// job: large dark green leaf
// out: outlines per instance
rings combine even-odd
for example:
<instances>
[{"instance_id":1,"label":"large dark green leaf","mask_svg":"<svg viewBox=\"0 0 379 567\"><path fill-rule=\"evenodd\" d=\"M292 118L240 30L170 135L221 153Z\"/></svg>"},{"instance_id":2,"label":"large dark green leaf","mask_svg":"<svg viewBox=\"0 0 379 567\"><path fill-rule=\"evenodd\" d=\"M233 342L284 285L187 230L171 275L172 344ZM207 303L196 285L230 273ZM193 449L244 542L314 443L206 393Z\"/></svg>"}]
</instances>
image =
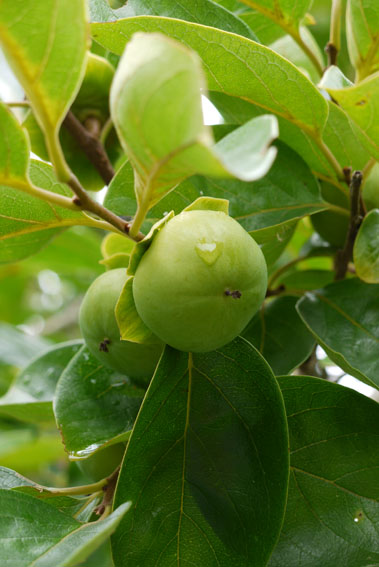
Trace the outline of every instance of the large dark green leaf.
<instances>
[{"instance_id":1,"label":"large dark green leaf","mask_svg":"<svg viewBox=\"0 0 379 567\"><path fill-rule=\"evenodd\" d=\"M202 59L207 75L209 89L242 98L263 108L267 111L286 118L304 128L314 138L319 139L327 118L328 111L326 101L310 81L290 63L271 50L248 39L220 30L184 21L161 17L142 16L134 18L127 18L116 22L92 24L92 32L94 39L110 50L118 54L122 53L126 43L136 31L154 32L158 31L180 41L189 47L197 51Z\"/></svg>"},{"instance_id":2,"label":"large dark green leaf","mask_svg":"<svg viewBox=\"0 0 379 567\"><path fill-rule=\"evenodd\" d=\"M55 390L56 384L63 370L82 345L82 341L74 341L62 344L53 347L43 354L32 361L21 373L16 379L6 394L0 400L0 412L15 418L30 422L50 422L54 420L54 416L52 408L52 402Z\"/></svg>"},{"instance_id":3,"label":"large dark green leaf","mask_svg":"<svg viewBox=\"0 0 379 567\"><path fill-rule=\"evenodd\" d=\"M325 205L321 197L318 183L302 159L284 144L278 144L279 152L274 164L269 171L262 179L248 183L237 180L213 179L195 176L183 182L150 211L144 228L155 223L167 212L173 210L177 214L197 198L204 195L229 200L231 214L249 233L269 227L279 225L323 209ZM119 215L134 215L136 208L133 187L133 175L130 166L126 164L118 173L110 186L105 202L107 206Z\"/></svg>"},{"instance_id":4,"label":"large dark green leaf","mask_svg":"<svg viewBox=\"0 0 379 567\"><path fill-rule=\"evenodd\" d=\"M279 542L269 563L270 567L338 567L373 567L379 564L379 485L378 481L379 461L379 437L376 432L379 419L379 404L354 391L321 379L299 376L286 376L279 379L287 410L290 439L291 463L290 487L285 520Z\"/></svg>"},{"instance_id":5,"label":"large dark green leaf","mask_svg":"<svg viewBox=\"0 0 379 567\"><path fill-rule=\"evenodd\" d=\"M331 284L323 289L307 293L298 303L298 312L309 329L334 362L347 372L371 385L379 387L379 284L373 285L365 283L356 278L352 278Z\"/></svg>"},{"instance_id":6,"label":"large dark green leaf","mask_svg":"<svg viewBox=\"0 0 379 567\"><path fill-rule=\"evenodd\" d=\"M56 509L48 504L29 495L16 491L0 489L0 527L1 559L4 565L18 567L73 567L83 560L102 543L116 528L124 514L128 511L131 503L124 503L109 516L100 522L83 524Z\"/></svg>"},{"instance_id":7,"label":"large dark green leaf","mask_svg":"<svg viewBox=\"0 0 379 567\"><path fill-rule=\"evenodd\" d=\"M307 359L312 351L315 342L313 336L307 330L296 311L295 306L299 297L291 296L284 296L276 299L263 307L253 318L241 334L245 338L258 349L270 365L275 375L289 373Z\"/></svg>"},{"instance_id":8,"label":"large dark green leaf","mask_svg":"<svg viewBox=\"0 0 379 567\"><path fill-rule=\"evenodd\" d=\"M129 442L116 493L116 505L128 499L133 501L129 519L125 518L114 538L113 547L116 567L185 565L241 567L264 566L275 543L281 524L286 495L288 456L286 426L280 393L268 366L254 348L243 339L239 338L222 349L211 353L191 355L167 348L148 391Z\"/></svg>"},{"instance_id":9,"label":"large dark green leaf","mask_svg":"<svg viewBox=\"0 0 379 567\"><path fill-rule=\"evenodd\" d=\"M66 449L72 457L85 458L113 439L121 440L127 437L132 427L143 396L143 391L135 386L128 377L105 367L89 353L88 349L84 346L74 357L64 371L58 383L54 405L54 412Z\"/></svg>"}]
</instances>

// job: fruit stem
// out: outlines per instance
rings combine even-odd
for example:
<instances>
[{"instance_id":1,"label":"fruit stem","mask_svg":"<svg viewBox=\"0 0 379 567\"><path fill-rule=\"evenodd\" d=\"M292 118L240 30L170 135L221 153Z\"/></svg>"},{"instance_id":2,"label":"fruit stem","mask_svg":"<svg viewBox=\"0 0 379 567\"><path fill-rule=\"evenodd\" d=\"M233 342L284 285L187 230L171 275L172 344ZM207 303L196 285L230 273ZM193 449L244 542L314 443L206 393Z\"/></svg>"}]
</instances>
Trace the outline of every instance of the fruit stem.
<instances>
[{"instance_id":1,"label":"fruit stem","mask_svg":"<svg viewBox=\"0 0 379 567\"><path fill-rule=\"evenodd\" d=\"M360 193L363 176L361 171L355 171L352 176L350 187L350 221L343 250L338 250L335 259L335 280L340 280L344 278L348 268L348 264L352 256L355 239L363 219L364 213L361 207L361 193Z\"/></svg>"},{"instance_id":2,"label":"fruit stem","mask_svg":"<svg viewBox=\"0 0 379 567\"><path fill-rule=\"evenodd\" d=\"M340 41L341 19L342 9L341 0L332 0L331 14L330 33L329 40L325 48L328 58L328 67L337 64L337 59L340 48Z\"/></svg>"}]
</instances>

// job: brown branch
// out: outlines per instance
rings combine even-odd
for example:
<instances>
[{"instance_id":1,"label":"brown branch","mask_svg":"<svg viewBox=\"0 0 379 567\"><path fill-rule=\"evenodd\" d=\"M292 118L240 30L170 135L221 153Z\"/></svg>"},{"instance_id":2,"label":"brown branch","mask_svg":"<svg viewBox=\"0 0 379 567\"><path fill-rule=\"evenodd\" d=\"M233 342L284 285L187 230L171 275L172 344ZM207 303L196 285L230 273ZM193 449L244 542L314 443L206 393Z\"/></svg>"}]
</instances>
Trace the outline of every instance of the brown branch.
<instances>
[{"instance_id":1,"label":"brown branch","mask_svg":"<svg viewBox=\"0 0 379 567\"><path fill-rule=\"evenodd\" d=\"M350 186L350 222L343 250L338 250L335 259L335 280L340 280L344 278L348 269L348 264L352 256L353 248L356 237L363 218L363 212L360 205L360 189L363 176L361 171L355 171L352 176Z\"/></svg>"},{"instance_id":2,"label":"brown branch","mask_svg":"<svg viewBox=\"0 0 379 567\"><path fill-rule=\"evenodd\" d=\"M63 123L72 136L77 142L89 160L99 173L106 185L108 185L114 176L115 172L103 146L98 137L98 126L95 122L95 119L87 119L86 124L88 129L81 123L71 111L69 111L65 118Z\"/></svg>"},{"instance_id":3,"label":"brown branch","mask_svg":"<svg viewBox=\"0 0 379 567\"><path fill-rule=\"evenodd\" d=\"M285 285L283 283L276 288L274 289L267 289L265 298L270 297L271 297L279 295L285 291L286 289Z\"/></svg>"},{"instance_id":4,"label":"brown branch","mask_svg":"<svg viewBox=\"0 0 379 567\"><path fill-rule=\"evenodd\" d=\"M84 189L75 175L72 175L68 183L68 184L76 196L72 199L73 203L83 210L87 211L96 215L115 227L121 232L129 236L130 227L130 223L126 221L96 201L92 200ZM139 241L145 237L143 233L139 232L132 240Z\"/></svg>"},{"instance_id":5,"label":"brown branch","mask_svg":"<svg viewBox=\"0 0 379 567\"><path fill-rule=\"evenodd\" d=\"M332 43L328 42L326 45L325 50L326 55L327 53L328 59L328 67L334 65L337 63L338 51L337 47Z\"/></svg>"},{"instance_id":6,"label":"brown branch","mask_svg":"<svg viewBox=\"0 0 379 567\"><path fill-rule=\"evenodd\" d=\"M103 489L104 495L102 501L95 509L95 513L100 516L104 513L107 508L111 506L120 470L120 465L107 479L107 483L103 486L102 491Z\"/></svg>"}]
</instances>

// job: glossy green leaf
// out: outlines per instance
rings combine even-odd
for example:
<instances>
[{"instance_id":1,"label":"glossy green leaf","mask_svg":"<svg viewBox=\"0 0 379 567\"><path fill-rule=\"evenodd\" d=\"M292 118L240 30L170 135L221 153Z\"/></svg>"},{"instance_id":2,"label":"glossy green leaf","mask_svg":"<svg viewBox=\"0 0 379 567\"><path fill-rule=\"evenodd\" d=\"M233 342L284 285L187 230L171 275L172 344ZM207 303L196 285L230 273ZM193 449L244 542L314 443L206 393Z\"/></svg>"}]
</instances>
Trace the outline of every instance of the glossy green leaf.
<instances>
[{"instance_id":1,"label":"glossy green leaf","mask_svg":"<svg viewBox=\"0 0 379 567\"><path fill-rule=\"evenodd\" d=\"M124 148L137 173L135 188L139 206L144 212L156 203L183 179L195 173L201 173L218 177L235 176L246 181L260 178L269 170L277 151L268 145L278 135L276 119L272 116L262 116L247 123L224 138L214 147L210 128L203 125L201 93L206 88L199 56L161 34L137 34L127 46L115 76L111 91L111 104L112 116ZM166 98L170 99L170 105L166 107L161 103Z\"/></svg>"},{"instance_id":2,"label":"glossy green leaf","mask_svg":"<svg viewBox=\"0 0 379 567\"><path fill-rule=\"evenodd\" d=\"M323 289L308 293L300 299L297 308L300 315L304 322L333 361L348 373L374 386L379 387L379 320L378 316L379 302L379 285L368 285L357 278L353 278L331 284Z\"/></svg>"},{"instance_id":3,"label":"glossy green leaf","mask_svg":"<svg viewBox=\"0 0 379 567\"><path fill-rule=\"evenodd\" d=\"M0 6L0 40L2 48L34 109L39 123L44 131L52 162L57 165L63 179L68 179L69 173L64 167L64 160L56 145L59 127L77 92L84 72L86 60L86 50L88 41L86 15L86 0L78 0L69 3L64 0L45 0L36 4L33 0L17 0L13 2L2 2Z\"/></svg>"},{"instance_id":4,"label":"glossy green leaf","mask_svg":"<svg viewBox=\"0 0 379 567\"><path fill-rule=\"evenodd\" d=\"M177 214L197 198L203 196L228 199L230 207L230 215L240 222L247 231L252 233L257 230L281 224L321 210L325 207L321 197L318 183L304 162L293 151L283 144L279 144L277 157L272 167L262 179L249 183L236 180L211 179L197 176L184 181L173 191L152 208L148 215L147 222L155 222L162 217L164 213L173 210ZM126 164L115 177L109 189L105 202L107 206L120 215L135 214L136 206L133 191L133 173Z\"/></svg>"},{"instance_id":5,"label":"glossy green leaf","mask_svg":"<svg viewBox=\"0 0 379 567\"><path fill-rule=\"evenodd\" d=\"M71 361L62 374L57 386L54 404L54 411L58 427L61 433L65 447L71 457L79 459L87 457L103 446L127 438L132 427L142 399L144 392L133 384L128 377L103 366L83 347Z\"/></svg>"},{"instance_id":6,"label":"glossy green leaf","mask_svg":"<svg viewBox=\"0 0 379 567\"><path fill-rule=\"evenodd\" d=\"M269 272L270 272L275 263L284 251L294 234L297 225L297 221L290 221L286 223L278 226L270 227L255 231L252 234L255 240L260 246L265 258Z\"/></svg>"},{"instance_id":7,"label":"glossy green leaf","mask_svg":"<svg viewBox=\"0 0 379 567\"><path fill-rule=\"evenodd\" d=\"M14 188L3 185L0 188L0 263L16 261L24 258L36 252L64 228L77 224L91 224L91 219L80 211L76 212L47 202L34 196L18 191ZM67 185L58 182L56 178L52 167L40 161L31 161L30 168L30 177L34 185L48 191L69 197L73 196Z\"/></svg>"},{"instance_id":8,"label":"glossy green leaf","mask_svg":"<svg viewBox=\"0 0 379 567\"><path fill-rule=\"evenodd\" d=\"M0 323L0 362L7 365L14 366L18 368L23 368L33 358L38 354L47 349L50 344L47 340L40 337L35 337L27 334L17 329L13 326L5 323Z\"/></svg>"},{"instance_id":9,"label":"glossy green leaf","mask_svg":"<svg viewBox=\"0 0 379 567\"><path fill-rule=\"evenodd\" d=\"M129 18L112 23L92 24L92 34L96 41L118 54L122 54L125 44L136 31L160 32L179 40L187 46L197 51L202 59L207 76L209 90L217 91L247 100L275 114L286 118L308 131L310 135L319 138L327 119L327 104L322 96L307 78L291 64L269 49L250 40L230 33L187 22L159 17L142 17Z\"/></svg>"},{"instance_id":10,"label":"glossy green leaf","mask_svg":"<svg viewBox=\"0 0 379 567\"><path fill-rule=\"evenodd\" d=\"M379 71L375 74L356 85L342 89L326 88L333 98L347 114L361 129L366 136L368 143L372 144L375 151L376 158L379 151Z\"/></svg>"},{"instance_id":11,"label":"glossy green leaf","mask_svg":"<svg viewBox=\"0 0 379 567\"><path fill-rule=\"evenodd\" d=\"M329 101L328 103L329 115L323 133L323 139L334 155L341 167L349 166L353 169L363 169L371 155L379 155L362 131L349 117L344 111L335 104ZM279 138L302 157L314 173L322 178L326 176L332 179L336 179L336 173L313 139L304 130L293 123L279 116ZM264 112L259 107L244 100L229 96L219 92L210 92L210 98L229 124L240 124Z\"/></svg>"},{"instance_id":12,"label":"glossy green leaf","mask_svg":"<svg viewBox=\"0 0 379 567\"><path fill-rule=\"evenodd\" d=\"M54 421L52 402L57 382L63 370L82 345L82 341L73 341L51 347L48 351L34 359L18 376L4 397L0 397L0 412L17 419L24 421L37 423L50 422Z\"/></svg>"},{"instance_id":13,"label":"glossy green leaf","mask_svg":"<svg viewBox=\"0 0 379 567\"><path fill-rule=\"evenodd\" d=\"M143 566L183 564L247 567L265 564L277 538L285 506L288 456L286 426L279 389L266 363L249 343L239 338L222 349L208 354L192 355L167 348L149 388L130 439L120 475L115 499L116 505L130 498L133 502L129 517L125 517L113 539L113 553L117 567Z\"/></svg>"},{"instance_id":14,"label":"glossy green leaf","mask_svg":"<svg viewBox=\"0 0 379 567\"><path fill-rule=\"evenodd\" d=\"M48 504L57 508L62 512L71 516L78 513L85 504L86 498L75 498L70 496L55 494L46 490L40 485L17 473L17 472L5 467L0 467L0 489L8 489L17 490L39 499L43 500ZM78 517L76 518L80 521L84 521Z\"/></svg>"},{"instance_id":15,"label":"glossy green leaf","mask_svg":"<svg viewBox=\"0 0 379 567\"><path fill-rule=\"evenodd\" d=\"M276 299L266 305L262 306L261 310L256 314L241 334L247 340L258 349L270 365L273 371L277 375L291 372L309 357L315 344L314 337L308 331L297 313L295 307L299 297L292 296L284 296Z\"/></svg>"},{"instance_id":16,"label":"glossy green leaf","mask_svg":"<svg viewBox=\"0 0 379 567\"><path fill-rule=\"evenodd\" d=\"M356 272L359 278L368 283L379 283L379 209L374 209L367 214L363 221L354 244L353 255Z\"/></svg>"},{"instance_id":17,"label":"glossy green leaf","mask_svg":"<svg viewBox=\"0 0 379 567\"><path fill-rule=\"evenodd\" d=\"M312 4L312 0L301 0L294 2L291 0L240 0L246 5L258 11L278 24L285 30L297 30L301 21L302 21Z\"/></svg>"},{"instance_id":18,"label":"glossy green leaf","mask_svg":"<svg viewBox=\"0 0 379 567\"><path fill-rule=\"evenodd\" d=\"M277 39L272 43L270 44L270 48L293 63L295 65L309 77L313 82L317 83L319 79L319 73L314 64L308 56L295 40L288 34ZM304 42L314 54L320 65L324 65L323 55L320 48L308 28L304 27L299 29Z\"/></svg>"},{"instance_id":19,"label":"glossy green leaf","mask_svg":"<svg viewBox=\"0 0 379 567\"><path fill-rule=\"evenodd\" d=\"M278 280L280 284L284 285L287 290L293 291L297 290L302 291L306 291L321 288L333 282L335 274L334 272L326 269L310 269L308 270L297 270L290 273L286 273Z\"/></svg>"},{"instance_id":20,"label":"glossy green leaf","mask_svg":"<svg viewBox=\"0 0 379 567\"><path fill-rule=\"evenodd\" d=\"M348 0L347 5L346 17L347 41L350 59L357 71L357 79L361 80L373 73L379 70L379 4L374 0Z\"/></svg>"},{"instance_id":21,"label":"glossy green leaf","mask_svg":"<svg viewBox=\"0 0 379 567\"><path fill-rule=\"evenodd\" d=\"M290 485L286 515L280 539L269 563L270 567L298 566L315 567L335 567L342 564L346 567L372 567L379 563L378 527L379 513L378 469L379 465L379 438L376 434L379 415L379 405L372 400L354 391L324 380L302 376L286 376L279 379L287 410L290 439L291 464Z\"/></svg>"},{"instance_id":22,"label":"glossy green leaf","mask_svg":"<svg viewBox=\"0 0 379 567\"><path fill-rule=\"evenodd\" d=\"M1 557L4 565L14 565L18 567L67 567L73 567L83 560L111 534L117 527L121 519L130 507L130 503L124 503L108 517L100 522L83 524L56 509L42 501L38 500L27 494L0 489L0 527Z\"/></svg>"},{"instance_id":23,"label":"glossy green leaf","mask_svg":"<svg viewBox=\"0 0 379 567\"><path fill-rule=\"evenodd\" d=\"M136 16L160 16L178 19L192 22L234 33L257 41L257 37L249 27L234 14L223 7L216 4L211 0L129 0L124 7L114 11L117 19Z\"/></svg>"}]
</instances>

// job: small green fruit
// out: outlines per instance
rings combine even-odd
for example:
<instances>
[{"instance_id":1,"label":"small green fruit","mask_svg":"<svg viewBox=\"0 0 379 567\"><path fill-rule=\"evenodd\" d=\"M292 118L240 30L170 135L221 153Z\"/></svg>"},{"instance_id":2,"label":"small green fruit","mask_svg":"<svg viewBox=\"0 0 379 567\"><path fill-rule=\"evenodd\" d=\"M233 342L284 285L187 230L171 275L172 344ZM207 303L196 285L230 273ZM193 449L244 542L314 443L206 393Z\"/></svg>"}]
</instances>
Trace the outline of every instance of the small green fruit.
<instances>
[{"instance_id":1,"label":"small green fruit","mask_svg":"<svg viewBox=\"0 0 379 567\"><path fill-rule=\"evenodd\" d=\"M184 211L169 221L156 235L137 268L133 284L133 293L137 310L144 323L163 341L173 347L183 351L206 352L219 348L234 339L242 330L260 306L264 298L267 284L267 269L263 254L257 244L238 222L222 212L205 210Z\"/></svg>"},{"instance_id":2,"label":"small green fruit","mask_svg":"<svg viewBox=\"0 0 379 567\"><path fill-rule=\"evenodd\" d=\"M120 268L106 272L97 278L90 286L82 302L79 315L79 322L83 337L91 353L104 364L132 378L151 378L162 350L163 346L157 338L157 344L148 345L120 340L120 334L115 315L115 307L123 287L128 277L124 268Z\"/></svg>"},{"instance_id":3,"label":"small green fruit","mask_svg":"<svg viewBox=\"0 0 379 567\"><path fill-rule=\"evenodd\" d=\"M348 196L344 194L334 186L325 182L321 182L321 187L322 195L325 200L346 210L346 214L333 211L323 211L310 216L314 228L322 238L333 246L339 248L343 248L345 241L347 232L349 225L349 201Z\"/></svg>"},{"instance_id":4,"label":"small green fruit","mask_svg":"<svg viewBox=\"0 0 379 567\"><path fill-rule=\"evenodd\" d=\"M96 482L111 475L121 462L125 451L125 443L116 443L118 444L111 445L95 453L86 459L83 459L76 462L79 468L84 475L88 477L91 481Z\"/></svg>"}]
</instances>

